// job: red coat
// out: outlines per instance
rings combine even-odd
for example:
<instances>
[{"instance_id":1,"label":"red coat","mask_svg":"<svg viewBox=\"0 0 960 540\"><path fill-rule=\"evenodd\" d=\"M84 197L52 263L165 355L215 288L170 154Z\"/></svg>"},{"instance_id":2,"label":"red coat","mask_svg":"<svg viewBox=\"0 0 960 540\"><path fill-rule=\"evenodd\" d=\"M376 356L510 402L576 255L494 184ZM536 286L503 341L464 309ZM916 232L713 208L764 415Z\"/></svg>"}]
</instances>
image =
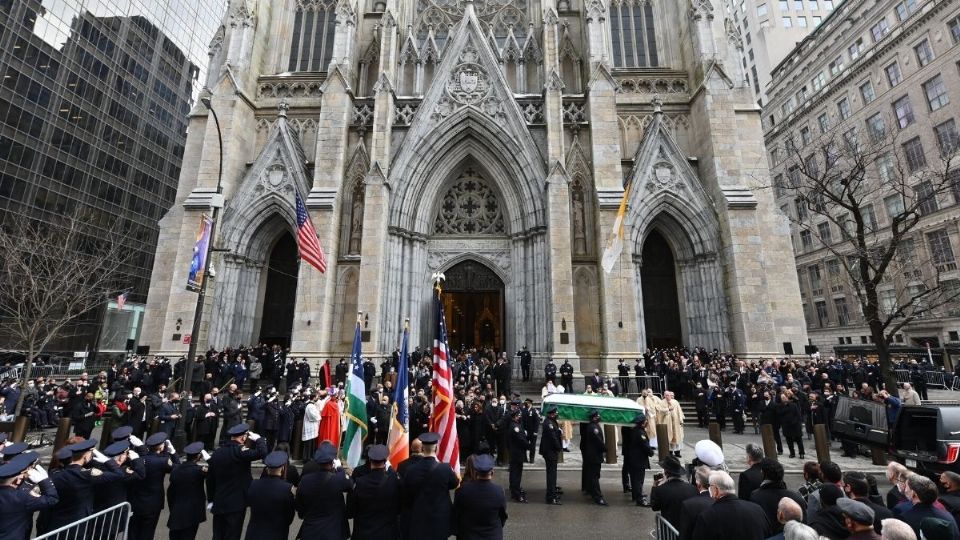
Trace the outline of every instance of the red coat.
<instances>
[{"instance_id":1,"label":"red coat","mask_svg":"<svg viewBox=\"0 0 960 540\"><path fill-rule=\"evenodd\" d=\"M336 398L332 398L327 401L322 410L319 431L319 435L317 439L318 445L324 441L329 441L338 449L340 445L341 430L340 417L340 407L339 402Z\"/></svg>"}]
</instances>

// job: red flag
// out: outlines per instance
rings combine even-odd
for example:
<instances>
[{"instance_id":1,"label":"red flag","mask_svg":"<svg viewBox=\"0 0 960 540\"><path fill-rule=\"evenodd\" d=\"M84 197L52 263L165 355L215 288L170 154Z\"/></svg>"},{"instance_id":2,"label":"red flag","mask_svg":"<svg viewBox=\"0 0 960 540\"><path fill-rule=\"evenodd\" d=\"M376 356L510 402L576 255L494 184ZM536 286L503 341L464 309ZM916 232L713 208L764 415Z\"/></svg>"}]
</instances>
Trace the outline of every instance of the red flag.
<instances>
[{"instance_id":1,"label":"red flag","mask_svg":"<svg viewBox=\"0 0 960 540\"><path fill-rule=\"evenodd\" d=\"M326 269L326 259L315 229L299 193L296 193L297 235L297 241L300 258L315 267L323 274Z\"/></svg>"},{"instance_id":2,"label":"red flag","mask_svg":"<svg viewBox=\"0 0 960 540\"><path fill-rule=\"evenodd\" d=\"M433 354L433 374L432 378L433 410L430 421L430 430L440 435L437 457L440 462L449 464L453 471L459 475L459 442L456 425L456 411L455 407L451 368L448 359L448 344L444 316L443 306L440 300L440 289L436 288L435 301L437 312L437 336L434 341Z\"/></svg>"}]
</instances>

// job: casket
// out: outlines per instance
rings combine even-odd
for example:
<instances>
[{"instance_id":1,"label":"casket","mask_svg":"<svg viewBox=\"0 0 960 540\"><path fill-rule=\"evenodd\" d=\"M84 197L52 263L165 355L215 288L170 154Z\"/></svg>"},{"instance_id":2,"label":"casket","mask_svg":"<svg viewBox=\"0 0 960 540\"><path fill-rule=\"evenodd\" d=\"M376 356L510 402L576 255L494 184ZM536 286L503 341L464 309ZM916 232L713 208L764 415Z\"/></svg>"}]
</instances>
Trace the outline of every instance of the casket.
<instances>
[{"instance_id":1,"label":"casket","mask_svg":"<svg viewBox=\"0 0 960 540\"><path fill-rule=\"evenodd\" d=\"M633 400L625 398L597 395L567 394L550 394L543 399L542 410L548 405L556 405L558 412L558 419L576 422L590 422L588 412L593 408L601 413L601 423L608 424L632 426L634 418L638 413L643 412L643 408Z\"/></svg>"}]
</instances>

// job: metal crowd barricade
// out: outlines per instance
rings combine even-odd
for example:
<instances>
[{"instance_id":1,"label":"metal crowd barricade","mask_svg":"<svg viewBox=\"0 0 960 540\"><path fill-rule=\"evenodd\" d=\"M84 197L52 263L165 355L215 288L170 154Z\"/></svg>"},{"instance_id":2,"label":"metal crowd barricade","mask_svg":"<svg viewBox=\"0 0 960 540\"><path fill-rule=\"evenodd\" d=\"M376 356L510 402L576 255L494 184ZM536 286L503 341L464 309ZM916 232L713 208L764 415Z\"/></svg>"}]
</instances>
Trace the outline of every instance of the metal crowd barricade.
<instances>
[{"instance_id":1,"label":"metal crowd barricade","mask_svg":"<svg viewBox=\"0 0 960 540\"><path fill-rule=\"evenodd\" d=\"M939 371L926 371L926 377L928 386L934 386L942 388L947 390L947 385L945 379L944 373Z\"/></svg>"},{"instance_id":2,"label":"metal crowd barricade","mask_svg":"<svg viewBox=\"0 0 960 540\"><path fill-rule=\"evenodd\" d=\"M642 388L638 388L638 393L640 389L652 389L655 394L662 395L663 391L664 391L662 378L656 375L645 375L640 377L632 376L630 377L632 384L636 384L639 382L642 386ZM637 381L638 378L641 381Z\"/></svg>"},{"instance_id":3,"label":"metal crowd barricade","mask_svg":"<svg viewBox=\"0 0 960 540\"><path fill-rule=\"evenodd\" d=\"M910 371L902 369L895 369L894 372L898 383L902 384L903 383L910 383Z\"/></svg>"},{"instance_id":4,"label":"metal crowd barricade","mask_svg":"<svg viewBox=\"0 0 960 540\"><path fill-rule=\"evenodd\" d=\"M678 540L679 536L678 530L658 512L656 513L655 530L655 540Z\"/></svg>"},{"instance_id":5,"label":"metal crowd barricade","mask_svg":"<svg viewBox=\"0 0 960 540\"><path fill-rule=\"evenodd\" d=\"M954 391L956 391L960 390L960 377L959 377L954 376L953 381L950 389Z\"/></svg>"},{"instance_id":6,"label":"metal crowd barricade","mask_svg":"<svg viewBox=\"0 0 960 540\"><path fill-rule=\"evenodd\" d=\"M83 519L36 537L33 540L126 540L131 510L130 504L125 502L93 514Z\"/></svg>"}]
</instances>

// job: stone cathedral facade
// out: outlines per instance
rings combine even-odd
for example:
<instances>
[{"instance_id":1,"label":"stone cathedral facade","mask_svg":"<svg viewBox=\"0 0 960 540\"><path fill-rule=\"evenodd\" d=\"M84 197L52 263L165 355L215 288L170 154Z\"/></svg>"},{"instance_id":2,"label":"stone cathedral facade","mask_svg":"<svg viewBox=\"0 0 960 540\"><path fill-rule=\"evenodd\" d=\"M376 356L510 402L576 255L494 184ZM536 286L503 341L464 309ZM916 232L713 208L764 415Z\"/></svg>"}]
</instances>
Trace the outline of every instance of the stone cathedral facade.
<instances>
[{"instance_id":1,"label":"stone cathedral facade","mask_svg":"<svg viewBox=\"0 0 960 540\"><path fill-rule=\"evenodd\" d=\"M359 311L366 355L388 355L399 343L405 318L410 318L412 346L432 342L431 274L445 273L444 297L452 346L489 346L512 353L524 346L536 354L570 359L583 370L606 369L653 346L685 344L758 355L801 352L807 341L788 223L775 207L769 183L758 108L739 63L740 36L717 2L698 0L231 0L222 28L211 44L207 88L222 129L223 208L219 220L200 349L266 342L289 346L295 355L317 358L348 355ZM192 112L177 201L163 219L141 342L157 353L182 353L197 295L184 288L201 215L209 214L219 170L220 150L213 116L199 103ZM326 274L297 261L295 192L303 196L328 258ZM609 274L599 263L627 185L624 249Z\"/></svg>"}]
</instances>

